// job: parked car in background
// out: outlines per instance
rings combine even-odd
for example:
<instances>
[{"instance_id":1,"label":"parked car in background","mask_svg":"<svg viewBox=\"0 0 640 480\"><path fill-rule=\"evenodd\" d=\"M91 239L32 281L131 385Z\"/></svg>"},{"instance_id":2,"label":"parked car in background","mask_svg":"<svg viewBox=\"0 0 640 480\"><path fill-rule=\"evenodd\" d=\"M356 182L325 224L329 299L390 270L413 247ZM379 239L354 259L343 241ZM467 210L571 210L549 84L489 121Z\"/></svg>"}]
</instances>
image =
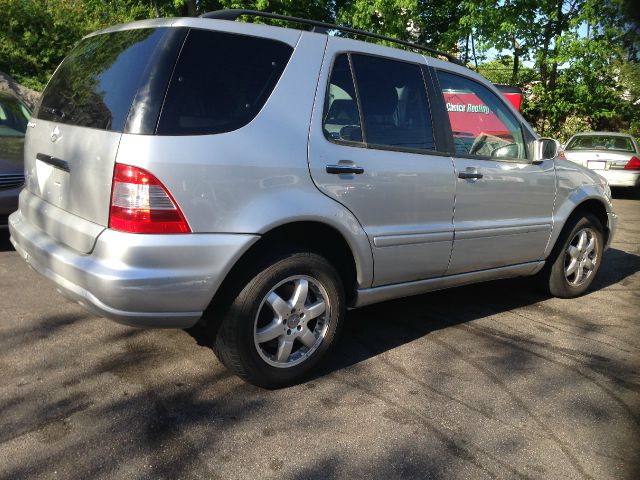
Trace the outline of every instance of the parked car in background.
<instances>
[{"instance_id":1,"label":"parked car in background","mask_svg":"<svg viewBox=\"0 0 640 480\"><path fill-rule=\"evenodd\" d=\"M640 190L640 153L637 142L631 135L611 132L592 132L575 134L569 141L560 156L595 171L602 176L606 178L610 186L619 187L634 187Z\"/></svg>"},{"instance_id":2,"label":"parked car in background","mask_svg":"<svg viewBox=\"0 0 640 480\"><path fill-rule=\"evenodd\" d=\"M31 114L27 107L18 99L10 94L0 92L0 229L6 228L9 214L18 209L18 197L24 182L23 152L25 132Z\"/></svg>"},{"instance_id":3,"label":"parked car in background","mask_svg":"<svg viewBox=\"0 0 640 480\"><path fill-rule=\"evenodd\" d=\"M584 294L596 275L617 223L606 181L585 168L558 158L558 142L539 138L524 119L492 84L449 54L414 45L418 53L322 33L345 28L297 18L294 22L320 28L314 32L230 21L247 11L220 11L193 18L156 19L115 26L85 37L68 55L49 82L27 134L25 153L26 185L20 196L20 209L10 216L11 242L32 267L55 283L62 294L105 317L135 326L190 327L203 318L222 363L248 382L270 387L292 384L309 372L333 344L349 308L480 281L539 274L549 292L564 299ZM283 18L261 12L248 12L256 16Z\"/></svg>"}]
</instances>

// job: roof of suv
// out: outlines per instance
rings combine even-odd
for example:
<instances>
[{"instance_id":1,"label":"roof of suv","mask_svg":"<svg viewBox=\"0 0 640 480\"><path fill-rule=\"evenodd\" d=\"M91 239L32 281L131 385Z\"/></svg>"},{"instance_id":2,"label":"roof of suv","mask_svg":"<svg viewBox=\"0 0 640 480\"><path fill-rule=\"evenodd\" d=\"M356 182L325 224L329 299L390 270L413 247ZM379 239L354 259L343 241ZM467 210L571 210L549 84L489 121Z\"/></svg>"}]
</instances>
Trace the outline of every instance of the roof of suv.
<instances>
[{"instance_id":1,"label":"roof of suv","mask_svg":"<svg viewBox=\"0 0 640 480\"><path fill-rule=\"evenodd\" d=\"M295 17L291 17L250 10L240 10L230 9L205 13L199 17L178 17L149 19L111 26L88 34L85 38L110 32L141 28L176 27L209 28L213 25L225 25L224 30L234 31L238 33L246 33L251 32L260 36L271 36L277 32L287 31L296 35L296 41L302 33L312 33L326 35L329 30L337 30L357 35L391 42L434 55L434 60L436 55L446 58L448 63L466 68L462 62L452 54L434 49L426 46L356 29ZM263 24L231 21L241 15L245 15L287 20L296 23L316 25L312 31ZM345 40L351 40L366 43L362 41L341 37ZM291 40L292 47L295 40Z\"/></svg>"},{"instance_id":2,"label":"roof of suv","mask_svg":"<svg viewBox=\"0 0 640 480\"><path fill-rule=\"evenodd\" d=\"M334 24L297 17L275 14L261 11L241 9L224 9L205 13L199 16L203 18L227 20L233 21L236 20L241 16L249 16L282 20L313 26L313 32L326 34L329 31L339 31L364 37L387 41L444 57L451 62L460 65L464 65L458 58L449 53L437 50L433 48L412 42L410 42L375 33Z\"/></svg>"}]
</instances>

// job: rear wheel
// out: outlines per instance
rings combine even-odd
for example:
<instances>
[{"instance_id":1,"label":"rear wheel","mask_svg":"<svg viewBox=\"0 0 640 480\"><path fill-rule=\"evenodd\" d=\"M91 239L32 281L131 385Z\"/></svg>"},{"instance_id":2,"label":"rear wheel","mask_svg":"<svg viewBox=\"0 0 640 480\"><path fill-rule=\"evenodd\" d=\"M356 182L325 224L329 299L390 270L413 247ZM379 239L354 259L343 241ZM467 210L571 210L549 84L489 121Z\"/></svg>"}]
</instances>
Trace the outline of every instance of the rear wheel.
<instances>
[{"instance_id":1,"label":"rear wheel","mask_svg":"<svg viewBox=\"0 0 640 480\"><path fill-rule=\"evenodd\" d=\"M321 359L333 343L344 315L345 303L342 282L337 272L325 258L316 254L299 252L278 256L263 266L255 269L253 278L241 289L227 310L217 334L215 348L219 358L230 370L249 383L269 388L281 387L295 383L303 378Z\"/></svg>"},{"instance_id":2,"label":"rear wheel","mask_svg":"<svg viewBox=\"0 0 640 480\"><path fill-rule=\"evenodd\" d=\"M542 273L543 278L550 293L555 296L562 298L572 298L583 294L591 285L600 266L603 252L603 229L598 219L589 213L586 213L569 220L562 235L552 253Z\"/></svg>"}]
</instances>

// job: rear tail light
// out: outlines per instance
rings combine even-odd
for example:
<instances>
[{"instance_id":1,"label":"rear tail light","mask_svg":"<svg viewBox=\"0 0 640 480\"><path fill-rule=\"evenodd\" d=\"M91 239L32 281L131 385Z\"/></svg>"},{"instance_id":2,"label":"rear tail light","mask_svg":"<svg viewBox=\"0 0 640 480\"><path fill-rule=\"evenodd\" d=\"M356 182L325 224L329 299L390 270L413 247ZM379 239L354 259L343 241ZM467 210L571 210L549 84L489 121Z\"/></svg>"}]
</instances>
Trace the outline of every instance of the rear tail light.
<instances>
[{"instance_id":1,"label":"rear tail light","mask_svg":"<svg viewBox=\"0 0 640 480\"><path fill-rule=\"evenodd\" d=\"M187 233L191 231L183 215L172 196L156 177L141 168L116 163L114 172L109 222L109 228L131 233L155 233L159 234L178 233Z\"/></svg>"},{"instance_id":2,"label":"rear tail light","mask_svg":"<svg viewBox=\"0 0 640 480\"><path fill-rule=\"evenodd\" d=\"M640 170L640 161L637 157L633 156L625 166L624 169L627 170Z\"/></svg>"},{"instance_id":3,"label":"rear tail light","mask_svg":"<svg viewBox=\"0 0 640 480\"><path fill-rule=\"evenodd\" d=\"M566 159L566 157L564 153L565 152L560 152L562 153L559 153L558 157L564 159Z\"/></svg>"}]
</instances>

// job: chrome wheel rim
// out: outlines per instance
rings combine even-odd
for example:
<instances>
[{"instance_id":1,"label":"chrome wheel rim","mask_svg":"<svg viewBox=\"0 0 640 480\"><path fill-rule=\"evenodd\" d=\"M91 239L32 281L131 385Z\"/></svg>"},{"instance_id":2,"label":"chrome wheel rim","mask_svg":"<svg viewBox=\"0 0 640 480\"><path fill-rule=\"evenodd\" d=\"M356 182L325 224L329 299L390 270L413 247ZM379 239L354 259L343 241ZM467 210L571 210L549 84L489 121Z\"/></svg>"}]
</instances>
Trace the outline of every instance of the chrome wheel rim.
<instances>
[{"instance_id":1,"label":"chrome wheel rim","mask_svg":"<svg viewBox=\"0 0 640 480\"><path fill-rule=\"evenodd\" d=\"M287 278L276 285L266 294L261 303L254 324L254 341L258 354L269 365L280 368L289 368L304 362L315 352L325 338L329 327L331 308L327 292L319 281L309 276L300 275Z\"/></svg>"},{"instance_id":2,"label":"chrome wheel rim","mask_svg":"<svg viewBox=\"0 0 640 480\"><path fill-rule=\"evenodd\" d=\"M565 253L564 271L567 282L572 286L577 287L586 283L590 278L595 270L598 260L597 237L592 229L588 228L584 228L576 233L570 242Z\"/></svg>"}]
</instances>

